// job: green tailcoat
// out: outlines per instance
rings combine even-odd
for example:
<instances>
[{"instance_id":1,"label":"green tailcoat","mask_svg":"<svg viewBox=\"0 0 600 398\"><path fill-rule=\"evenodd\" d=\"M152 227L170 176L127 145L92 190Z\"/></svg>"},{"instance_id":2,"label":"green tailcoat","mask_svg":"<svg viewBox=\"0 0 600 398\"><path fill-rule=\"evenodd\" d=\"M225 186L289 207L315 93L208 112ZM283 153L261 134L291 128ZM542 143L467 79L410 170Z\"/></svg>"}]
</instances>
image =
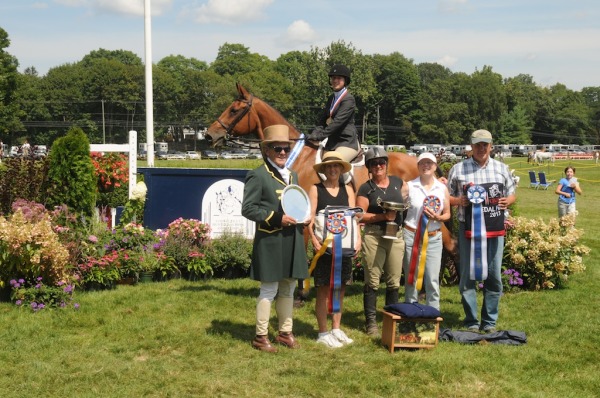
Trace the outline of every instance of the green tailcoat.
<instances>
[{"instance_id":1,"label":"green tailcoat","mask_svg":"<svg viewBox=\"0 0 600 398\"><path fill-rule=\"evenodd\" d=\"M283 215L281 200L282 191L287 186L279 172L266 160L265 163L256 169L249 171L246 176L242 209L242 215L256 223L250 277L261 282L273 282L288 278L303 279L308 278L308 267L303 235L304 225L300 222L292 227L282 227L281 222ZM290 174L290 184L297 183L298 177L293 170Z\"/></svg>"}]
</instances>

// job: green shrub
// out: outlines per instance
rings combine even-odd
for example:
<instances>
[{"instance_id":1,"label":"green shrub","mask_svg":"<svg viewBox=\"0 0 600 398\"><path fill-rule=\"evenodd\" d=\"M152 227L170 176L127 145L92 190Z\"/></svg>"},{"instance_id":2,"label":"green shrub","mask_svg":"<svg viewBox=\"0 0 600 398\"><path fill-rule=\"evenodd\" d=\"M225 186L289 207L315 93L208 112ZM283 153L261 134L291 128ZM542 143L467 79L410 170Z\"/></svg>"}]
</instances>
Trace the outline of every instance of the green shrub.
<instances>
[{"instance_id":1,"label":"green shrub","mask_svg":"<svg viewBox=\"0 0 600 398\"><path fill-rule=\"evenodd\" d=\"M210 239L210 226L195 219L188 219L178 218L169 224L167 229L159 233L161 240L161 244L165 255L172 259L175 265L180 271L185 272L191 275L212 275L213 271L211 266L206 260L204 252Z\"/></svg>"},{"instance_id":2,"label":"green shrub","mask_svg":"<svg viewBox=\"0 0 600 398\"><path fill-rule=\"evenodd\" d=\"M518 277L522 279L522 288L531 290L550 289L561 287L566 283L569 275L584 271L583 256L589 254L590 249L578 243L583 232L574 227L575 218L572 214L559 219L553 218L547 223L540 219L528 219L524 217L518 217L510 218L507 223L507 231L504 255L503 267L514 275L514 271L518 272Z\"/></svg>"},{"instance_id":3,"label":"green shrub","mask_svg":"<svg viewBox=\"0 0 600 398\"><path fill-rule=\"evenodd\" d=\"M75 308L79 308L79 304L73 302L73 296L74 286L62 281L57 282L55 286L44 284L42 277L38 277L33 281L27 281L23 279L14 279L10 281L11 291L11 298L17 306L28 307L35 312L47 308L64 308L70 306Z\"/></svg>"},{"instance_id":4,"label":"green shrub","mask_svg":"<svg viewBox=\"0 0 600 398\"><path fill-rule=\"evenodd\" d=\"M50 216L44 212L36 212L32 215L26 215L21 209L17 209L9 218L0 217L0 287L6 286L7 282L13 278L23 278L29 280L40 277L52 285L60 281L65 282L69 280L70 274L69 254L67 250L61 243L57 234L52 227Z\"/></svg>"},{"instance_id":5,"label":"green shrub","mask_svg":"<svg viewBox=\"0 0 600 398\"><path fill-rule=\"evenodd\" d=\"M49 163L46 158L36 160L32 158L9 158L4 160L0 165L0 214L10 214L11 204L19 198L40 203L45 203L46 197L44 189L48 175L48 167Z\"/></svg>"},{"instance_id":6,"label":"green shrub","mask_svg":"<svg viewBox=\"0 0 600 398\"><path fill-rule=\"evenodd\" d=\"M143 224L143 219L147 188L143 181L138 181L132 193L132 198L128 200L128 189L126 192L126 201L118 224L124 224L132 222Z\"/></svg>"},{"instance_id":7,"label":"green shrub","mask_svg":"<svg viewBox=\"0 0 600 398\"><path fill-rule=\"evenodd\" d=\"M230 277L242 277L247 275L251 263L252 241L248 239L243 235L239 233L226 232L218 238L213 239L206 249L206 260L215 272L215 276Z\"/></svg>"},{"instance_id":8,"label":"green shrub","mask_svg":"<svg viewBox=\"0 0 600 398\"><path fill-rule=\"evenodd\" d=\"M52 146L52 150L49 156L48 189L48 195L47 202L49 206L67 205L70 209L87 216L92 216L96 201L97 181L90 154L90 146L88 138L80 128L72 128L65 137L58 138Z\"/></svg>"}]
</instances>

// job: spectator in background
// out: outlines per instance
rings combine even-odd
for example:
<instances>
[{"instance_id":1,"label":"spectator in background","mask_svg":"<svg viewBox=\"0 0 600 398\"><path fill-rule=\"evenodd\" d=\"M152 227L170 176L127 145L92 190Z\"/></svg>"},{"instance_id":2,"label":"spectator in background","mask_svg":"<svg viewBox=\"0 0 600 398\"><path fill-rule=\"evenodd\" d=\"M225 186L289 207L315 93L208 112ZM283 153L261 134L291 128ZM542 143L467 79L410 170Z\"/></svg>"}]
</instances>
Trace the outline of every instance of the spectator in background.
<instances>
[{"instance_id":1,"label":"spectator in background","mask_svg":"<svg viewBox=\"0 0 600 398\"><path fill-rule=\"evenodd\" d=\"M22 153L22 157L26 158L32 155L31 151L31 147L28 141L26 139L21 148Z\"/></svg>"},{"instance_id":2,"label":"spectator in background","mask_svg":"<svg viewBox=\"0 0 600 398\"><path fill-rule=\"evenodd\" d=\"M568 214L577 214L576 209L576 193L581 195L582 191L575 175L576 168L569 166L564 169L565 177L560 180L555 191L556 194L559 195L558 202L558 217L560 218Z\"/></svg>"}]
</instances>

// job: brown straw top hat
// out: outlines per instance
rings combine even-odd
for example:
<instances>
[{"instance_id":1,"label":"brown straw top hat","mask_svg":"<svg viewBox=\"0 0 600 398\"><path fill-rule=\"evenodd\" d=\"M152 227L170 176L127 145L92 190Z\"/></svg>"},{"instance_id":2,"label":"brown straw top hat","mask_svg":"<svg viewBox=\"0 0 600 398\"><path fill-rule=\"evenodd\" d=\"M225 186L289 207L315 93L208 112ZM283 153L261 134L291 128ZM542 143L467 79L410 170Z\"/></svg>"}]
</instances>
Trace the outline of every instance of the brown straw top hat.
<instances>
[{"instance_id":1,"label":"brown straw top hat","mask_svg":"<svg viewBox=\"0 0 600 398\"><path fill-rule=\"evenodd\" d=\"M289 138L289 127L286 125L272 125L267 127L263 130L264 138L261 144L263 146L270 143L277 142L291 142Z\"/></svg>"},{"instance_id":2,"label":"brown straw top hat","mask_svg":"<svg viewBox=\"0 0 600 398\"><path fill-rule=\"evenodd\" d=\"M314 170L319 173L323 173L324 166L328 164L336 163L341 165L343 169L343 173L350 171L351 167L350 163L344 160L339 152L333 151L328 152L324 153L322 161L323 162L313 165Z\"/></svg>"}]
</instances>

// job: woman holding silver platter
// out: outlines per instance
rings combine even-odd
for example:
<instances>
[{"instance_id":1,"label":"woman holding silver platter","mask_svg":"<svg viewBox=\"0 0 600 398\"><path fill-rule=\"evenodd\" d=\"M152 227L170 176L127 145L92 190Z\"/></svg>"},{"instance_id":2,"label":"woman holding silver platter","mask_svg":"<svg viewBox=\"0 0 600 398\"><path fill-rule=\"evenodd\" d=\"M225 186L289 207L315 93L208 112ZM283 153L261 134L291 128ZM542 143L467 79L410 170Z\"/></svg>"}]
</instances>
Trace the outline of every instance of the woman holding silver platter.
<instances>
[{"instance_id":1,"label":"woman holding silver platter","mask_svg":"<svg viewBox=\"0 0 600 398\"><path fill-rule=\"evenodd\" d=\"M420 290L424 285L426 293L426 304L440 310L439 277L443 249L442 242L441 223L451 219L448 188L436 178L437 161L435 156L430 153L422 153L417 160L419 177L407 183L409 189L410 205L405 219L403 232L405 245L404 263L405 287L405 302L410 303L418 302L418 297Z\"/></svg>"},{"instance_id":2,"label":"woman holding silver platter","mask_svg":"<svg viewBox=\"0 0 600 398\"><path fill-rule=\"evenodd\" d=\"M399 228L403 221L403 212L406 208L408 197L408 187L399 177L387 175L388 155L381 147L374 147L367 152L365 160L371 178L358 189L356 204L364 210L362 221L365 225L364 230L363 251L365 263L364 272L364 295L363 300L367 334L375 337L379 335L376 317L377 294L383 272L386 288L385 305L397 303L402 269L402 262L404 254L404 243L402 232Z\"/></svg>"}]
</instances>

